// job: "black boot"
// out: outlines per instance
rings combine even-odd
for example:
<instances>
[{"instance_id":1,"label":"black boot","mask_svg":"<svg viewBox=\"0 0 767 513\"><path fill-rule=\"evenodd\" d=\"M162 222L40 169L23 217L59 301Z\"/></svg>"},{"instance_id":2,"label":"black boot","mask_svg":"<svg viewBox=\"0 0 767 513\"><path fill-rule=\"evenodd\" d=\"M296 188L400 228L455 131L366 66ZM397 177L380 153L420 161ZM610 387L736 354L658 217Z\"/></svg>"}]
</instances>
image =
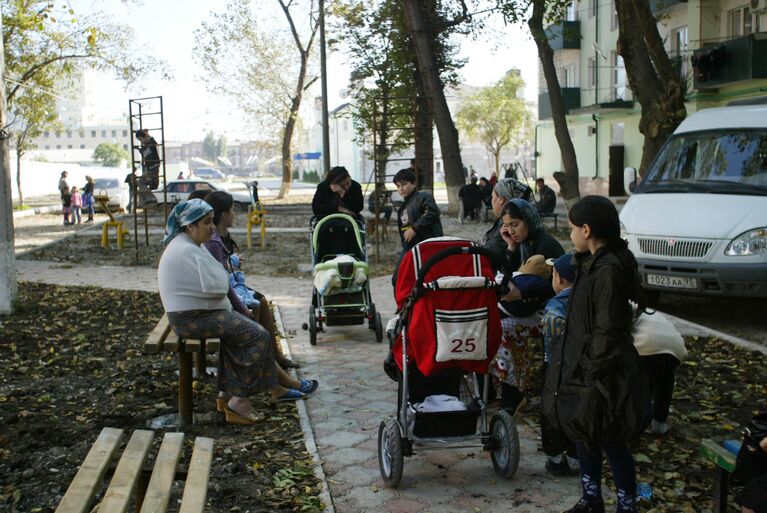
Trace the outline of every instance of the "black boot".
<instances>
[{"instance_id":1,"label":"black boot","mask_svg":"<svg viewBox=\"0 0 767 513\"><path fill-rule=\"evenodd\" d=\"M562 513L605 513L604 503L602 497L588 498L582 497L575 506Z\"/></svg>"}]
</instances>

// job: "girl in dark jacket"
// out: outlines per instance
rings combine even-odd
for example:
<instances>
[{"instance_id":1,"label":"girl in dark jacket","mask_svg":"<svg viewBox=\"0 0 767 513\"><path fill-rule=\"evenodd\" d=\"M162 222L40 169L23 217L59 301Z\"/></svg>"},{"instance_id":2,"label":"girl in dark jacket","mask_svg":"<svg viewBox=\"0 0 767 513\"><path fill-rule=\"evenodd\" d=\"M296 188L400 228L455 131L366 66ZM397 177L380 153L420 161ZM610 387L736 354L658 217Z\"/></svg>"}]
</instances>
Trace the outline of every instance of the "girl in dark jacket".
<instances>
[{"instance_id":1,"label":"girl in dark jacket","mask_svg":"<svg viewBox=\"0 0 767 513\"><path fill-rule=\"evenodd\" d=\"M323 182L318 185L312 203L312 209L315 216L320 219L329 215L339 213L344 213L358 218L364 204L361 186L358 182L352 180L346 168L338 166L331 169Z\"/></svg>"},{"instance_id":2,"label":"girl in dark jacket","mask_svg":"<svg viewBox=\"0 0 767 513\"><path fill-rule=\"evenodd\" d=\"M574 205L569 212L571 239L578 253L576 257L578 269L571 296L564 340L554 349L543 393L543 414L549 424L558 426L577 446L582 486L582 496L578 503L565 513L601 513L605 511L601 492L602 452L606 454L613 473L617 492L617 513L633 513L637 511L635 497L636 480L634 461L626 442L648 427L650 419L647 389L639 368L639 356L632 343L631 328L634 318L630 301L638 302L640 313L644 309L636 260L621 237L617 209L606 197L586 196Z\"/></svg>"}]
</instances>

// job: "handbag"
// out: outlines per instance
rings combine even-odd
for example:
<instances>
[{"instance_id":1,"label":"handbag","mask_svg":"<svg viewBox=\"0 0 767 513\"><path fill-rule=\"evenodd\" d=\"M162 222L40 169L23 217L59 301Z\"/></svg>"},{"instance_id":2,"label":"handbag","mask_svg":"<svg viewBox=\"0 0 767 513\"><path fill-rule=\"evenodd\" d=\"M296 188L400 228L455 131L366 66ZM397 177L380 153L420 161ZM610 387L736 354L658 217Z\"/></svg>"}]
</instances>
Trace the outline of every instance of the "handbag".
<instances>
[{"instance_id":1,"label":"handbag","mask_svg":"<svg viewBox=\"0 0 767 513\"><path fill-rule=\"evenodd\" d=\"M760 441L767 436L767 412L761 412L754 415L751 421L743 430L743 439L741 447L736 458L736 462L735 469L731 477L732 484L744 484L754 479L763 475L767 475L767 453L759 445Z\"/></svg>"}]
</instances>

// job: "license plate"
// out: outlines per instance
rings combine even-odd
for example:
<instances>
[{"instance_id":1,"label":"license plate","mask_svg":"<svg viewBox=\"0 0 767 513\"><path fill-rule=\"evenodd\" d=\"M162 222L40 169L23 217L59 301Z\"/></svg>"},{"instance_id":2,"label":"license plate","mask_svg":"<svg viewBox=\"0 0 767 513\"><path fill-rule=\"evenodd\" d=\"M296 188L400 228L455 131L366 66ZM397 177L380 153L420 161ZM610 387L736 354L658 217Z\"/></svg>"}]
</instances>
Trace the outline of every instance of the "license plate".
<instances>
[{"instance_id":1,"label":"license plate","mask_svg":"<svg viewBox=\"0 0 767 513\"><path fill-rule=\"evenodd\" d=\"M647 274L647 284L653 286L669 288L681 289L698 290L698 284L697 279L693 278L670 276L665 275Z\"/></svg>"}]
</instances>

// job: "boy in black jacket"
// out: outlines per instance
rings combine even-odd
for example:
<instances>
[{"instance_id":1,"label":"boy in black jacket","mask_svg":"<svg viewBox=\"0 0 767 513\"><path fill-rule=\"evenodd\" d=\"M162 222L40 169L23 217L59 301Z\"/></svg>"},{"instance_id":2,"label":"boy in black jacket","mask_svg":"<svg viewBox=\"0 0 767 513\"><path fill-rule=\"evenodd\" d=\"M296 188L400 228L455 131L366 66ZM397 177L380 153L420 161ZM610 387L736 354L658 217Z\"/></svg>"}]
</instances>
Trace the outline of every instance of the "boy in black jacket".
<instances>
[{"instance_id":1,"label":"boy in black jacket","mask_svg":"<svg viewBox=\"0 0 767 513\"><path fill-rule=\"evenodd\" d=\"M432 195L426 192L417 190L416 177L414 172L410 169L402 169L394 177L393 181L404 201L398 210L398 227L404 253L420 242L430 238L443 236L443 232L440 220L440 212Z\"/></svg>"}]
</instances>

